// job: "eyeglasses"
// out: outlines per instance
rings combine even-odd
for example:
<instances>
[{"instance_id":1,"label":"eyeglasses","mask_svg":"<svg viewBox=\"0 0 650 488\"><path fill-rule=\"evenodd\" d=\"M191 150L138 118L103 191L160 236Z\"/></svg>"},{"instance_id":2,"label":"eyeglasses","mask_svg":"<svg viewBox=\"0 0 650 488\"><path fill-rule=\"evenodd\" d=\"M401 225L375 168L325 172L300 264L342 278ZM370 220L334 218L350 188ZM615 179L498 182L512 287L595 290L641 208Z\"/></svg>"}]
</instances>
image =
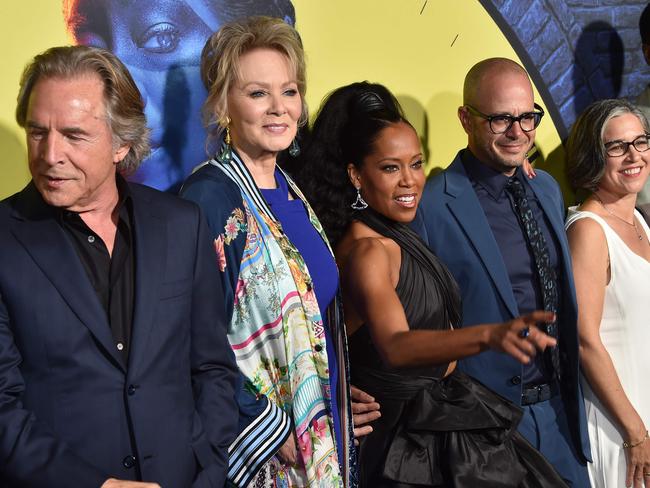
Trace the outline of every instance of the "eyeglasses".
<instances>
[{"instance_id":1,"label":"eyeglasses","mask_svg":"<svg viewBox=\"0 0 650 488\"><path fill-rule=\"evenodd\" d=\"M490 130L495 134L501 134L507 132L515 122L518 122L522 131L529 132L536 129L545 113L543 109L537 104L533 104L536 111L523 113L519 116L515 116L508 114L502 114L488 115L483 113L469 105L465 105L469 112L486 120L489 122Z\"/></svg>"},{"instance_id":2,"label":"eyeglasses","mask_svg":"<svg viewBox=\"0 0 650 488\"><path fill-rule=\"evenodd\" d=\"M646 152L650 147L649 134L644 134L629 142L616 140L604 144L606 154L612 157L619 157L626 154L630 146L633 146L637 152Z\"/></svg>"}]
</instances>

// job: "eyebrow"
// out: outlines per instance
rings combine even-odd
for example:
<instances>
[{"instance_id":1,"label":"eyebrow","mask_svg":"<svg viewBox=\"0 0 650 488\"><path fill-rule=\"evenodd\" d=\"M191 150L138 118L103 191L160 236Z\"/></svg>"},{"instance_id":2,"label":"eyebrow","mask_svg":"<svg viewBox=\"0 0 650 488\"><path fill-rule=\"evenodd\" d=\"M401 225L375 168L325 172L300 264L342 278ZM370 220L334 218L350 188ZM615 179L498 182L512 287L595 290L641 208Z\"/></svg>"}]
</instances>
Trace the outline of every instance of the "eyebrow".
<instances>
[{"instance_id":1,"label":"eyebrow","mask_svg":"<svg viewBox=\"0 0 650 488\"><path fill-rule=\"evenodd\" d=\"M57 131L65 134L69 134L88 135L88 132L83 129L79 127L71 126L73 127L65 127ZM33 121L28 121L26 125L28 128L46 131L50 131L48 128Z\"/></svg>"},{"instance_id":2,"label":"eyebrow","mask_svg":"<svg viewBox=\"0 0 650 488\"><path fill-rule=\"evenodd\" d=\"M393 162L402 162L402 159L395 157L387 157L382 159L381 159L376 163ZM423 158L423 153L417 153L410 158L410 162L414 162L417 158Z\"/></svg>"},{"instance_id":3,"label":"eyebrow","mask_svg":"<svg viewBox=\"0 0 650 488\"><path fill-rule=\"evenodd\" d=\"M627 143L628 141L621 139L615 139L607 142L603 142L604 146L605 145L616 143ZM635 136L633 136L632 142L637 139L644 136L648 136L647 135L646 133L642 133Z\"/></svg>"},{"instance_id":4,"label":"eyebrow","mask_svg":"<svg viewBox=\"0 0 650 488\"><path fill-rule=\"evenodd\" d=\"M242 86L243 90L244 89L252 85L255 85L260 86L266 88L270 87L270 84L265 82L259 81L250 81ZM291 84L296 84L297 86L297 80L290 80L280 85L284 87Z\"/></svg>"}]
</instances>

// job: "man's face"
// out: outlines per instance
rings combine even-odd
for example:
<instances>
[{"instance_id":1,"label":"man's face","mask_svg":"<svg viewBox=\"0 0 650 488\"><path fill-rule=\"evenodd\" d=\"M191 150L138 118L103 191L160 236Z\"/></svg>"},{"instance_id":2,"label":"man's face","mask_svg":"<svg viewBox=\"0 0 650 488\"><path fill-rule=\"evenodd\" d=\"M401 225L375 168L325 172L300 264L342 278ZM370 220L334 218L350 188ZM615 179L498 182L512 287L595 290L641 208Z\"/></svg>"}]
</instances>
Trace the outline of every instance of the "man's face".
<instances>
[{"instance_id":1,"label":"man's face","mask_svg":"<svg viewBox=\"0 0 650 488\"><path fill-rule=\"evenodd\" d=\"M151 142L152 152L131 178L164 191L181 183L193 168L206 159L205 144L206 134L201 121L200 110L206 95L200 76L200 54L207 39L219 26L215 15L203 0L77 0L72 11L80 16L82 22L73 29L78 44L100 47L113 51L128 68L143 96L148 125L151 129Z\"/></svg>"},{"instance_id":2,"label":"man's face","mask_svg":"<svg viewBox=\"0 0 650 488\"><path fill-rule=\"evenodd\" d=\"M468 137L468 147L477 158L485 164L499 172L510 175L521 165L534 142L535 130L524 132L518 122L514 122L508 130L501 134L494 134L490 128L488 120L471 113L466 107L460 107L459 112L459 117ZM487 115L506 115L519 116L520 114L535 111L532 87L526 75L522 73L504 72L492 72L485 75L477 88L475 100L472 106L479 111Z\"/></svg>"},{"instance_id":3,"label":"man's face","mask_svg":"<svg viewBox=\"0 0 650 488\"><path fill-rule=\"evenodd\" d=\"M68 79L54 78L39 80L33 88L29 98L26 121L26 134L29 168L36 187L46 202L50 205L77 212L91 211L117 203L116 164L128 154L128 146L116 148L113 143L111 131L107 120L103 94L103 82L95 75L90 74Z\"/></svg>"}]
</instances>

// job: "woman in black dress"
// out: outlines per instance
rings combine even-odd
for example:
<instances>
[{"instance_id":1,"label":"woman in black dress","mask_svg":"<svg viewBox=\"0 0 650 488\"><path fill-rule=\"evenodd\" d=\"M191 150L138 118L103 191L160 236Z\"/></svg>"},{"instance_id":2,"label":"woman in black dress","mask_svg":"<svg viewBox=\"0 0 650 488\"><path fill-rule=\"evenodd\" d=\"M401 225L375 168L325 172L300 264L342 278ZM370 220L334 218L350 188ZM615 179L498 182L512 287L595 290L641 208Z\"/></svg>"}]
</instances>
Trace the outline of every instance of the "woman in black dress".
<instances>
[{"instance_id":1,"label":"woman in black dress","mask_svg":"<svg viewBox=\"0 0 650 488\"><path fill-rule=\"evenodd\" d=\"M416 132L403 115L398 103L384 86L363 82L336 89L323 104L313 128L313 133L303 153L302 167L298 176L335 247L341 275L353 380L380 402L382 417L373 424L373 432L360 442L361 486L500 487L559 487L566 486L547 461L515 430L522 414L519 408L455 369L455 360L492 348L509 354L526 363L536 351L555 344L533 324L554 319L550 312L538 312L501 324L488 324L454 331L454 326L460 323L460 300L458 288L450 274L408 225L415 217L425 178L420 144Z\"/></svg>"}]
</instances>

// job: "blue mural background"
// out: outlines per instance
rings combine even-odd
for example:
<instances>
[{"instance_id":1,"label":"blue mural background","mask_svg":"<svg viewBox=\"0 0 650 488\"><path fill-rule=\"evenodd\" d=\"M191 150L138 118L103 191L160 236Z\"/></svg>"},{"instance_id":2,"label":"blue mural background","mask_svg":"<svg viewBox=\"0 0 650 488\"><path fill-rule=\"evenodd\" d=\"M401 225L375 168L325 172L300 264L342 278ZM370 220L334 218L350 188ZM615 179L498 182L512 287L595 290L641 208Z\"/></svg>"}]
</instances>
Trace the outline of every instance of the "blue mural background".
<instances>
[{"instance_id":1,"label":"blue mural background","mask_svg":"<svg viewBox=\"0 0 650 488\"><path fill-rule=\"evenodd\" d=\"M566 137L578 114L591 102L599 99L623 97L634 99L650 81L650 71L642 55L638 19L648 2L631 0L479 0L507 37L525 65L541 94L562 139Z\"/></svg>"}]
</instances>

